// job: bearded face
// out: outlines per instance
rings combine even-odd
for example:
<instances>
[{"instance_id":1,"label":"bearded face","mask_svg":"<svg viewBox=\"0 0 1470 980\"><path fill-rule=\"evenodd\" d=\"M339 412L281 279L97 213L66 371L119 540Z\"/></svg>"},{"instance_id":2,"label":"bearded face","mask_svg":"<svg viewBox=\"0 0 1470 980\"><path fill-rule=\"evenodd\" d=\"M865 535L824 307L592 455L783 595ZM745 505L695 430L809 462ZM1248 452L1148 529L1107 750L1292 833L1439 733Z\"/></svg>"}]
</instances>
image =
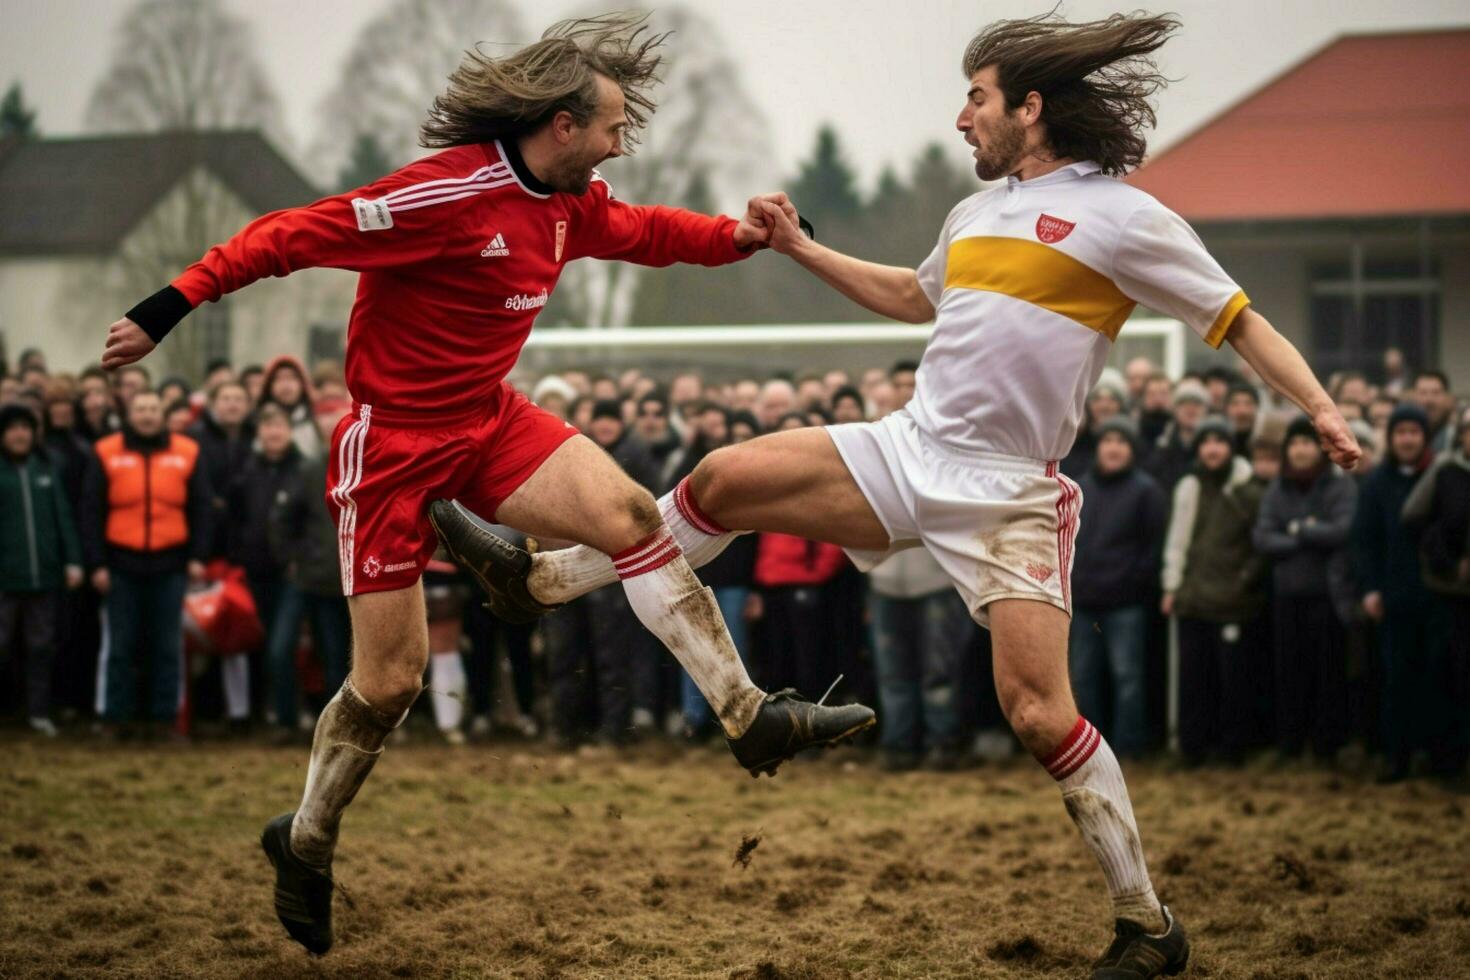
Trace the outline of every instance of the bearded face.
<instances>
[{"instance_id":1,"label":"bearded face","mask_svg":"<svg viewBox=\"0 0 1470 980\"><path fill-rule=\"evenodd\" d=\"M1009 113L1005 113L985 127L986 131L982 133L977 129L970 134L975 146L975 170L979 178L986 181L999 180L1018 170L1025 151L1025 127Z\"/></svg>"}]
</instances>

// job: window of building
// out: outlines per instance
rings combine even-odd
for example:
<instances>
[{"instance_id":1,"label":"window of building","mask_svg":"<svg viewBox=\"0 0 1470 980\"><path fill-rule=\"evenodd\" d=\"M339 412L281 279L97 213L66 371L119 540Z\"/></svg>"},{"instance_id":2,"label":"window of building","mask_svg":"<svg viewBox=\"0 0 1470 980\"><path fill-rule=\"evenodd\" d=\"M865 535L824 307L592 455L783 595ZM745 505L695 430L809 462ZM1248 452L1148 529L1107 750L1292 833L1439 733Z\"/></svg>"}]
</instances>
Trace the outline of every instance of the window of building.
<instances>
[{"instance_id":1,"label":"window of building","mask_svg":"<svg viewBox=\"0 0 1470 980\"><path fill-rule=\"evenodd\" d=\"M1437 263L1425 258L1368 259L1360 246L1347 262L1319 264L1311 268L1311 315L1314 366L1323 374L1339 370L1376 370L1381 364L1383 350L1395 347L1402 351L1409 365L1427 367L1437 364L1439 348L1440 284Z\"/></svg>"},{"instance_id":2,"label":"window of building","mask_svg":"<svg viewBox=\"0 0 1470 980\"><path fill-rule=\"evenodd\" d=\"M230 319L230 306L227 298L216 302L199 304L187 328L198 335L199 355L198 363L201 367L215 360L232 361L232 335Z\"/></svg>"}]
</instances>

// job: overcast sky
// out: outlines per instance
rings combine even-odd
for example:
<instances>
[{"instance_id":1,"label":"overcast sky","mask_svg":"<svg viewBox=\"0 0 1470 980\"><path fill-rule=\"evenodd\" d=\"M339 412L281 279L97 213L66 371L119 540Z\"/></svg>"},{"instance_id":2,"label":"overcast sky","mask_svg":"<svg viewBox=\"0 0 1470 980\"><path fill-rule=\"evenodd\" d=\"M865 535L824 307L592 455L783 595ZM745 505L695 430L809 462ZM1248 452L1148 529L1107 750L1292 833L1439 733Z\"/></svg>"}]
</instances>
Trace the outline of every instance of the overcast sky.
<instances>
[{"instance_id":1,"label":"overcast sky","mask_svg":"<svg viewBox=\"0 0 1470 980\"><path fill-rule=\"evenodd\" d=\"M941 139L968 166L968 154L952 127L965 87L957 66L965 43L978 27L993 19L1034 15L1046 5L1006 0L959 2L940 0L691 0L693 5L717 23L742 66L745 85L769 117L778 173L790 173L812 143L814 131L824 120L837 125L851 161L868 187L885 162L906 165L922 142ZM1148 8L1178 11L1184 28L1160 53L1163 71L1178 81L1162 94L1154 150L1162 148L1340 34L1470 24L1470 9L1463 0L1180 0ZM110 56L113 31L128 3L117 0L0 0L6 27L0 31L0 87L18 78L47 135L81 132L86 99ZM305 146L326 92L357 30L391 0L226 0L227 7L252 25L256 49L283 103L296 146ZM522 20L536 29L586 2L522 2ZM1136 3L1067 0L1062 9L1070 20L1093 19Z\"/></svg>"}]
</instances>

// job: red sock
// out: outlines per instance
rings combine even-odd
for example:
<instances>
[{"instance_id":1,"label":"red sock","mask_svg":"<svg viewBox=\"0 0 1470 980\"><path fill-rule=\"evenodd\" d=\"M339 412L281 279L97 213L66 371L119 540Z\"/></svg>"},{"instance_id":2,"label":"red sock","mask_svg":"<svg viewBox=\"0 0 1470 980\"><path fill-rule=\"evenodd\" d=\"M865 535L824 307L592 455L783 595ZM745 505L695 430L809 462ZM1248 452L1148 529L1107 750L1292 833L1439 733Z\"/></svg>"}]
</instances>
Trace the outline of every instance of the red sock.
<instances>
[{"instance_id":1,"label":"red sock","mask_svg":"<svg viewBox=\"0 0 1470 980\"><path fill-rule=\"evenodd\" d=\"M611 556L616 573L620 579L626 579L653 571L666 565L683 553L668 528L665 526L627 549Z\"/></svg>"},{"instance_id":2,"label":"red sock","mask_svg":"<svg viewBox=\"0 0 1470 980\"><path fill-rule=\"evenodd\" d=\"M712 536L718 536L730 533L728 529L724 528L701 510L696 501L689 483L689 478L685 477L676 487L673 492L674 502L679 512L690 525L705 534Z\"/></svg>"},{"instance_id":3,"label":"red sock","mask_svg":"<svg viewBox=\"0 0 1470 980\"><path fill-rule=\"evenodd\" d=\"M1101 741L1100 732L1080 714L1071 731L1053 751L1044 757L1038 756L1038 760L1056 780L1060 781L1073 773L1091 758Z\"/></svg>"}]
</instances>

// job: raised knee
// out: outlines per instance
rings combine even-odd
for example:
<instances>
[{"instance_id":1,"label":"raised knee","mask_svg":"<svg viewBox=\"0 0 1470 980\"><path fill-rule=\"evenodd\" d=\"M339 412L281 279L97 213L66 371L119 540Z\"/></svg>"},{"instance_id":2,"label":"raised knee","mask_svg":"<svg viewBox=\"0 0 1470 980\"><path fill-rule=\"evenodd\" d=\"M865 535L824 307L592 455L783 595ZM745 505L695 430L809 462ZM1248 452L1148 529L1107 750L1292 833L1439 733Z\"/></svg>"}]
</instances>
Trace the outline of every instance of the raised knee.
<instances>
[{"instance_id":1,"label":"raised knee","mask_svg":"<svg viewBox=\"0 0 1470 980\"><path fill-rule=\"evenodd\" d=\"M422 678L428 655L417 656L412 648L406 645L389 661L363 662L352 672L352 683L361 697L375 711L386 719L397 719L410 709L422 690Z\"/></svg>"},{"instance_id":2,"label":"raised knee","mask_svg":"<svg viewBox=\"0 0 1470 980\"><path fill-rule=\"evenodd\" d=\"M713 517L730 503L734 495L735 467L731 465L733 458L730 447L723 447L710 453L703 458L690 475L690 490L701 511Z\"/></svg>"},{"instance_id":3,"label":"raised knee","mask_svg":"<svg viewBox=\"0 0 1470 980\"><path fill-rule=\"evenodd\" d=\"M394 670L379 678L373 689L371 697L364 692L364 698L379 712L386 717L399 718L410 709L422 691L422 681L421 672L415 673L408 670Z\"/></svg>"},{"instance_id":4,"label":"raised knee","mask_svg":"<svg viewBox=\"0 0 1470 980\"><path fill-rule=\"evenodd\" d=\"M656 500L647 490L641 487L633 487L624 502L623 510L633 530L641 536L645 536L658 529L663 519Z\"/></svg>"}]
</instances>

